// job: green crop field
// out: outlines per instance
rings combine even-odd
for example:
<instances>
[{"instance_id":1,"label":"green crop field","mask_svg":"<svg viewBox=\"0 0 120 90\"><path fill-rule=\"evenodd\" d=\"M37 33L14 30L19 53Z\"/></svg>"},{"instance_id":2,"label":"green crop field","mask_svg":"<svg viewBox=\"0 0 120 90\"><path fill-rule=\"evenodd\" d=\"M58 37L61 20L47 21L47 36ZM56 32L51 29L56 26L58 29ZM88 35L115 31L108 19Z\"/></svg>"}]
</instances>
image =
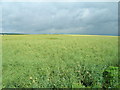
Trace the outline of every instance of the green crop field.
<instances>
[{"instance_id":1,"label":"green crop field","mask_svg":"<svg viewBox=\"0 0 120 90\"><path fill-rule=\"evenodd\" d=\"M100 88L106 85L105 78L103 74L103 73L108 67L112 67L115 68L119 66L118 63L118 37L116 36L101 36L73 35L3 35L2 38L2 64L3 68L2 75L2 87L5 88ZM113 85L116 87L118 86L118 82L115 82L117 86ZM111 86L107 85L109 86L107 87L113 87Z\"/></svg>"}]
</instances>

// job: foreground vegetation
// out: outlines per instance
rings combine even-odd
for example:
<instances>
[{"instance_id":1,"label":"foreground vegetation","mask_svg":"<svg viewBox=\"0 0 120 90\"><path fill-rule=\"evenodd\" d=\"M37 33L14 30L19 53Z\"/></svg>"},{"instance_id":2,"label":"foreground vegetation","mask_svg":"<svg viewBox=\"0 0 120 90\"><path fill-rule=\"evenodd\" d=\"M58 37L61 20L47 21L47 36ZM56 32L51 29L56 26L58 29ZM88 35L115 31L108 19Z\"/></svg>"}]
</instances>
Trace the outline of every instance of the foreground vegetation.
<instances>
[{"instance_id":1,"label":"foreground vegetation","mask_svg":"<svg viewBox=\"0 0 120 90\"><path fill-rule=\"evenodd\" d=\"M114 87L118 87L118 79L116 79L112 81L116 85L107 85L105 80L109 80L114 78L114 74L111 74L113 77L106 79L108 73L105 72L114 72L117 76L118 66L118 38L116 37L100 36L89 36L67 35L5 35L3 36L2 37L2 42L3 46L2 50L3 70L3 79L2 77L3 83L3 88L95 88L110 87L108 88Z\"/></svg>"}]
</instances>

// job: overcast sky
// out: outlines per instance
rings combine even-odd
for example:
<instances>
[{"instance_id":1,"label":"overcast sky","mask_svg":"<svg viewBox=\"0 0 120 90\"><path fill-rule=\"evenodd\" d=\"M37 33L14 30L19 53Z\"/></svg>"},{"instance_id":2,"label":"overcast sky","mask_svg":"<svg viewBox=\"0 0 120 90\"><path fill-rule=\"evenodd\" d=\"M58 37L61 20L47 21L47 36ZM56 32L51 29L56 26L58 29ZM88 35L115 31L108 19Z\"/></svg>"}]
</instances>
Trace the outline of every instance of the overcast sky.
<instances>
[{"instance_id":1,"label":"overcast sky","mask_svg":"<svg viewBox=\"0 0 120 90\"><path fill-rule=\"evenodd\" d=\"M0 20L1 23L2 21L2 32L20 33L24 33L43 34L106 34L117 35L118 33L118 3L116 2L53 2L55 3L51 2L6 2L2 3L3 10L2 15L2 20Z\"/></svg>"}]
</instances>

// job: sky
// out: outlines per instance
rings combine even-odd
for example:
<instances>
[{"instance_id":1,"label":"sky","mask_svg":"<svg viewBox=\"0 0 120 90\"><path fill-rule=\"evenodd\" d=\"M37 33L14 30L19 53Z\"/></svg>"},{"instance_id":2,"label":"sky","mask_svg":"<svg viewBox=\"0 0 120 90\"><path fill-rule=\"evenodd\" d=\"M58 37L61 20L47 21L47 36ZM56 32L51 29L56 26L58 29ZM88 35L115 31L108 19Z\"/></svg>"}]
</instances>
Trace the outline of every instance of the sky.
<instances>
[{"instance_id":1,"label":"sky","mask_svg":"<svg viewBox=\"0 0 120 90\"><path fill-rule=\"evenodd\" d=\"M3 2L2 5L2 19L0 19L0 22L2 22L2 28L0 25L0 29L1 27L3 33L21 33L40 34L96 34L113 35L117 35L118 33L118 3L116 2Z\"/></svg>"}]
</instances>

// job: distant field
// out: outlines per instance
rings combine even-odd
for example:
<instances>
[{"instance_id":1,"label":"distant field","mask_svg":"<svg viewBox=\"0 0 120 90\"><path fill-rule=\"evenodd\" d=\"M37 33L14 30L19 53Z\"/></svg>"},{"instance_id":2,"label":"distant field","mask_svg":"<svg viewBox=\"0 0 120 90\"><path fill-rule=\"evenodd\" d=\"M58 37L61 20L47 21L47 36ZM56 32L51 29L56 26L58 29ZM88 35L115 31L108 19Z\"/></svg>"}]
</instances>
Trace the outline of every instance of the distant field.
<instances>
[{"instance_id":1,"label":"distant field","mask_svg":"<svg viewBox=\"0 0 120 90\"><path fill-rule=\"evenodd\" d=\"M118 65L118 37L116 36L96 36L70 35L6 35L2 36L2 49L3 75L2 80L3 88L56 88L90 88L88 87L98 88L103 86L103 73L106 68L110 66L117 67Z\"/></svg>"}]
</instances>

